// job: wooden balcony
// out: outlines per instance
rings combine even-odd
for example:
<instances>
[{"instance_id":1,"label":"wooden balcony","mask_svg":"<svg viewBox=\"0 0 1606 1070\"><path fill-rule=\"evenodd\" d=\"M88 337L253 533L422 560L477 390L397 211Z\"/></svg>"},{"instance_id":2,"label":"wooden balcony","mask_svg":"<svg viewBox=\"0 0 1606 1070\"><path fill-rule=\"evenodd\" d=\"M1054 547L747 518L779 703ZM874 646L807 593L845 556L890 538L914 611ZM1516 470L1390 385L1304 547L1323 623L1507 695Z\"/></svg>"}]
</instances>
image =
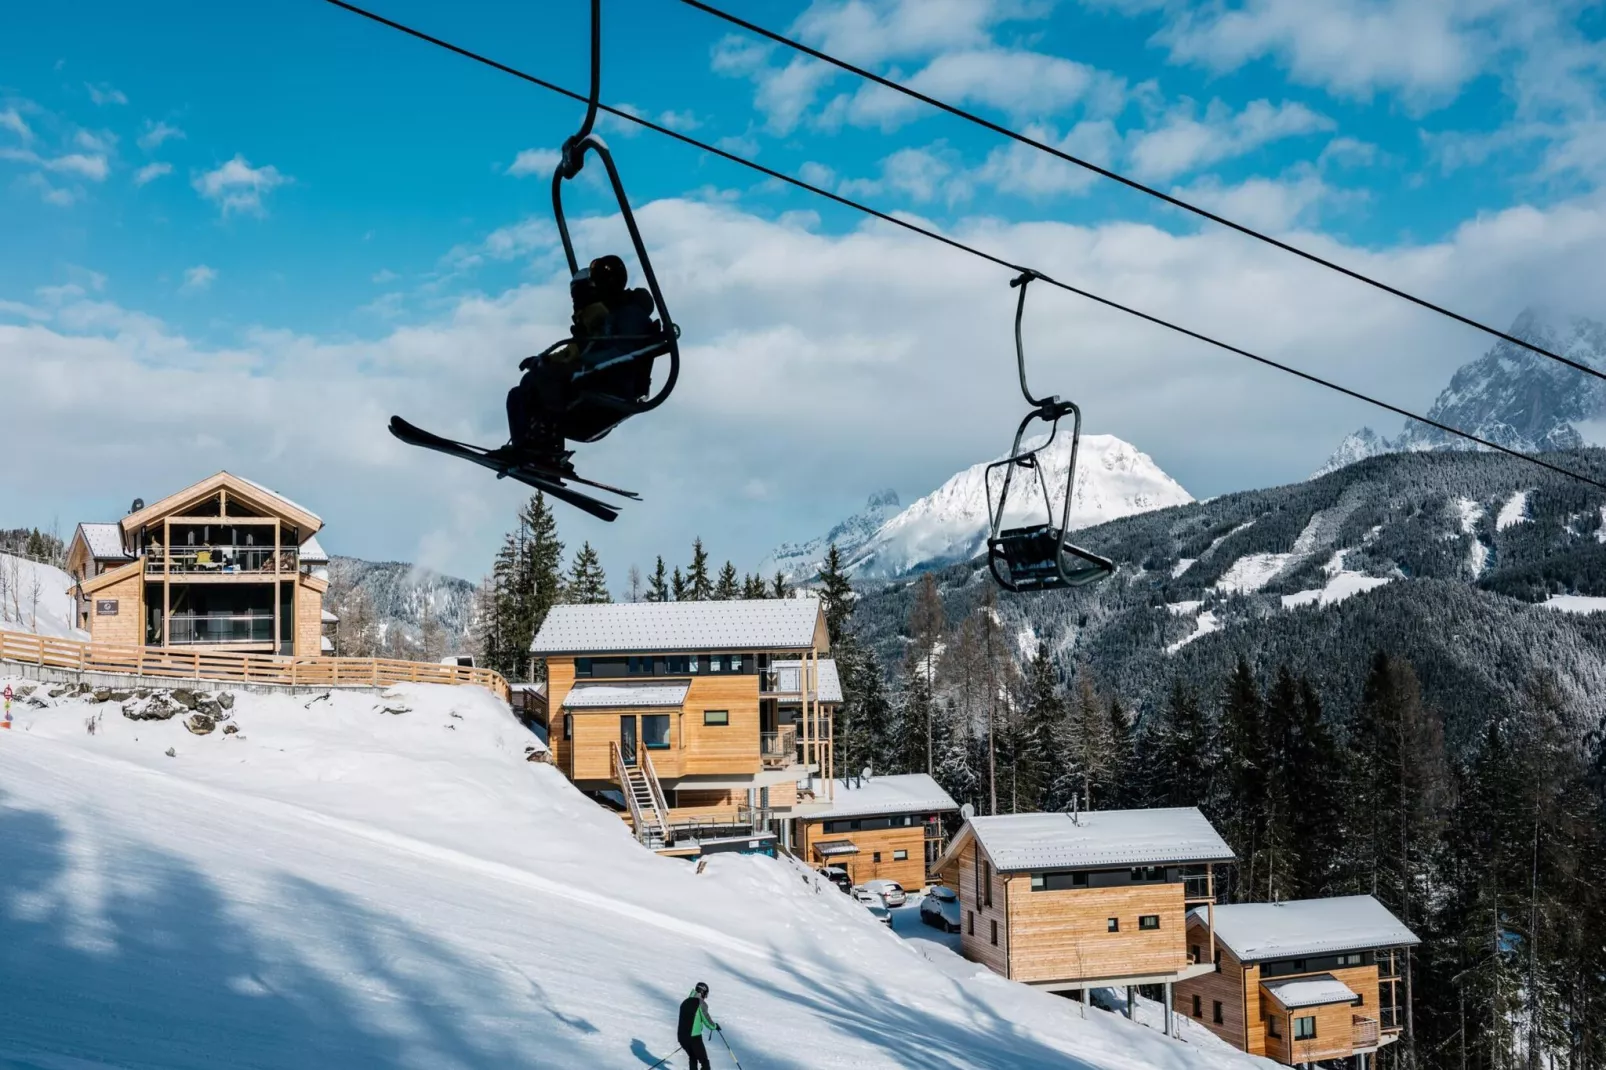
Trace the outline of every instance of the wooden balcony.
<instances>
[{"instance_id":1,"label":"wooden balcony","mask_svg":"<svg viewBox=\"0 0 1606 1070\"><path fill-rule=\"evenodd\" d=\"M798 762L797 743L797 725L783 725L778 731L761 733L761 759L764 768L783 768Z\"/></svg>"},{"instance_id":2,"label":"wooden balcony","mask_svg":"<svg viewBox=\"0 0 1606 1070\"><path fill-rule=\"evenodd\" d=\"M242 578L260 580L271 579L275 573L276 553L279 573L293 575L298 569L298 550L294 547L282 547L277 551L271 546L226 546L174 547L169 554L156 545L147 550L145 571L148 576L182 576L187 579Z\"/></svg>"},{"instance_id":3,"label":"wooden balcony","mask_svg":"<svg viewBox=\"0 0 1606 1070\"><path fill-rule=\"evenodd\" d=\"M1353 1015L1353 1048L1358 1050L1378 1047L1380 1041L1380 1031L1379 1022L1375 1019L1359 1015Z\"/></svg>"}]
</instances>

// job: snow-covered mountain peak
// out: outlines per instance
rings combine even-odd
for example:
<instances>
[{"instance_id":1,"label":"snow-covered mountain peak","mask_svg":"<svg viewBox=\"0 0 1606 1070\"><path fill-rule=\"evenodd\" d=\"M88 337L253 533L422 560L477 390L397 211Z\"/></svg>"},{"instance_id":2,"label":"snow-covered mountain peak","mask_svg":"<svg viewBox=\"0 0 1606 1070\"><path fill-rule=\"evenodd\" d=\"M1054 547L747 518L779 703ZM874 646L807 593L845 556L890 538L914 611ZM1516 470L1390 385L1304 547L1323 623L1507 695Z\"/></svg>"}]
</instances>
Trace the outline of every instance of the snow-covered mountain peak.
<instances>
[{"instance_id":1,"label":"snow-covered mountain peak","mask_svg":"<svg viewBox=\"0 0 1606 1070\"><path fill-rule=\"evenodd\" d=\"M836 525L824 534L802 542L781 544L760 564L759 575L768 578L779 572L792 582L808 582L818 575L830 546L835 544L841 554L849 554L862 545L889 519L898 513L900 506L899 495L891 488L871 493L864 508Z\"/></svg>"}]
</instances>

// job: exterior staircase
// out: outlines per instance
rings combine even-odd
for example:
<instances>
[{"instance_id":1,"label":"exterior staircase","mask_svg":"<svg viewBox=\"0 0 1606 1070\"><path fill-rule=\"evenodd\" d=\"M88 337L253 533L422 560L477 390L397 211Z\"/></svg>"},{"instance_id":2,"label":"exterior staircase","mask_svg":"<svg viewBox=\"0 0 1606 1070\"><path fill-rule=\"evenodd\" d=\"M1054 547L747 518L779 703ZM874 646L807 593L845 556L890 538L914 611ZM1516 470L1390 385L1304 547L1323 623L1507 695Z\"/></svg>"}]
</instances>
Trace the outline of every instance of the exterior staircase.
<instances>
[{"instance_id":1,"label":"exterior staircase","mask_svg":"<svg viewBox=\"0 0 1606 1070\"><path fill-rule=\"evenodd\" d=\"M616 777L629 810L635 835L639 842L650 849L658 850L669 846L668 807L649 757L643 751L639 751L637 764L627 765L617 745L610 744Z\"/></svg>"}]
</instances>

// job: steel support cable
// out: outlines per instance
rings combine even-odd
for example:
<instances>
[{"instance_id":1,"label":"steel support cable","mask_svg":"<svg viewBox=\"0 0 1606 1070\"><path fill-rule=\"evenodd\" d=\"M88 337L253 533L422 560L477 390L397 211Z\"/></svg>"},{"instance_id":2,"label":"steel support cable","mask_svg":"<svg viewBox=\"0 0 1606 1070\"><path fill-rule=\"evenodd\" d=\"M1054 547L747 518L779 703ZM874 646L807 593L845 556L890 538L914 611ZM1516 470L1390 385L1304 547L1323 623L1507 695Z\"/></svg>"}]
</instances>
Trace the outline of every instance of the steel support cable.
<instances>
[{"instance_id":1,"label":"steel support cable","mask_svg":"<svg viewBox=\"0 0 1606 1070\"><path fill-rule=\"evenodd\" d=\"M991 120L824 52L711 5L703 0L678 1L726 22L988 130L1160 200L1176 208L1208 220L1485 333L1596 378L1606 380L1606 373L1510 334L1258 230L1232 220Z\"/></svg>"},{"instance_id":2,"label":"steel support cable","mask_svg":"<svg viewBox=\"0 0 1606 1070\"><path fill-rule=\"evenodd\" d=\"M1207 335L1054 278L941 233L828 190L615 107L599 103L598 110L854 210L1018 273L1029 272L1039 281L1225 351L1495 451L1605 490L1606 483L1524 452L1500 444ZM586 103L586 96L343 0L323 0L329 4L573 100Z\"/></svg>"}]
</instances>

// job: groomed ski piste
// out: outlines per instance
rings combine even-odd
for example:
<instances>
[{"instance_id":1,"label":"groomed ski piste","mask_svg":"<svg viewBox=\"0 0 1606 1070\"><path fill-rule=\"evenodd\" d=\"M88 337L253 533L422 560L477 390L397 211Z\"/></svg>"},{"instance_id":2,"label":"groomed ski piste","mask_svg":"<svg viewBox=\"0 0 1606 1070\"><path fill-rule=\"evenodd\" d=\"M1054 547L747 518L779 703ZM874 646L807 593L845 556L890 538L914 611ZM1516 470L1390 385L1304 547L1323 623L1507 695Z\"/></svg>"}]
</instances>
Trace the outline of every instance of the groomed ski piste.
<instances>
[{"instance_id":1,"label":"groomed ski piste","mask_svg":"<svg viewBox=\"0 0 1606 1070\"><path fill-rule=\"evenodd\" d=\"M48 693L60 686L0 678L18 691L12 729L0 733L0 1067L34 1070L232 1070L236 1068L643 1068L674 1051L675 1007L698 979L711 985L710 1006L746 1070L869 1068L1201 1070L1271 1064L1236 1053L1188 1022L1190 1043L994 976L933 940L904 940L796 863L725 854L703 867L654 855L635 843L621 821L582 796L552 766L526 759L541 744L490 694L474 687L404 686L385 693L234 694L228 718L204 736L186 730L185 719L131 720L151 699ZM733 1065L716 1040L714 1066Z\"/></svg>"}]
</instances>

